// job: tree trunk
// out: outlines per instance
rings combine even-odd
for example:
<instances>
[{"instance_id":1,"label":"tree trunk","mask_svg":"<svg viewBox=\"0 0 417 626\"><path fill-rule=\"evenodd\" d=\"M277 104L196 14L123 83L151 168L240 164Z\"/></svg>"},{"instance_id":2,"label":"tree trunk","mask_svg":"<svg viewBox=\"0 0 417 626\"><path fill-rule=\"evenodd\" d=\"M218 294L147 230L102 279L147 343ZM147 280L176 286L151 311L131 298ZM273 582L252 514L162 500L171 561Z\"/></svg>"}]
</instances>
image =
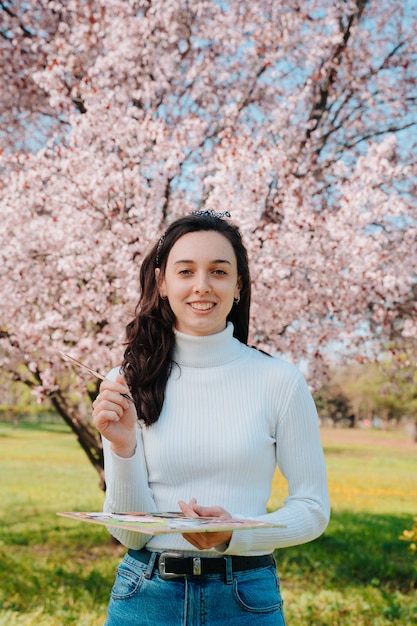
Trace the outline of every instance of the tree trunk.
<instances>
[{"instance_id":1,"label":"tree trunk","mask_svg":"<svg viewBox=\"0 0 417 626\"><path fill-rule=\"evenodd\" d=\"M77 415L75 408L70 406L65 400L59 391L50 395L51 403L57 412L71 429L76 436L79 443L99 476L99 487L105 492L104 465L103 450L100 436L91 424Z\"/></svg>"}]
</instances>

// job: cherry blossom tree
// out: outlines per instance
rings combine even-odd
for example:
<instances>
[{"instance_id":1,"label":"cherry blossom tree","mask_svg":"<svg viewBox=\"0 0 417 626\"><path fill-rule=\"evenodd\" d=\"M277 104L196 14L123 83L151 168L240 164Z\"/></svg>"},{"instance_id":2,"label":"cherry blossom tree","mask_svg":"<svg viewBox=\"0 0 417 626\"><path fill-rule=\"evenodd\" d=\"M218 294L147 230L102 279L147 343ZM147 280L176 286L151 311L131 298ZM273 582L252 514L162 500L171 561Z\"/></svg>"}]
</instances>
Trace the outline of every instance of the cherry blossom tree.
<instances>
[{"instance_id":1,"label":"cherry blossom tree","mask_svg":"<svg viewBox=\"0 0 417 626\"><path fill-rule=\"evenodd\" d=\"M378 351L392 336L416 338L416 114L417 9L412 0L391 0L388 6L375 0L227 0L223 1L145 0L12 0L0 3L0 48L4 70L0 95L0 151L1 271L0 326L2 366L32 388L40 399L47 395L75 434L101 476L101 444L90 423L84 389L93 399L98 385L63 361L59 351L67 352L103 373L122 359L124 331L137 299L138 269L143 256L172 219L196 209L228 210L241 228L250 253L254 289L251 343L296 360L308 359L310 384L319 386L326 370L330 346L338 342L350 351Z\"/></svg>"}]
</instances>

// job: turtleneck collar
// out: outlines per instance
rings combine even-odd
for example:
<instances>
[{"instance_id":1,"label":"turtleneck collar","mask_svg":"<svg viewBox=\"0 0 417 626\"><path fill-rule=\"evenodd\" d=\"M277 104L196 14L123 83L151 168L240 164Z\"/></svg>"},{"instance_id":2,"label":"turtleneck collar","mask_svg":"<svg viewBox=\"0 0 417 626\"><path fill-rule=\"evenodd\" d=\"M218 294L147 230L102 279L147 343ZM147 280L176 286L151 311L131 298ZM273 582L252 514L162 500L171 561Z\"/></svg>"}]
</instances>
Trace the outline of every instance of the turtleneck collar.
<instances>
[{"instance_id":1,"label":"turtleneck collar","mask_svg":"<svg viewBox=\"0 0 417 626\"><path fill-rule=\"evenodd\" d=\"M228 322L225 330L212 335L196 336L185 334L179 331L175 330L175 343L173 359L178 365L198 368L211 367L222 365L234 360L240 355L243 346L233 335L234 328L232 323Z\"/></svg>"}]
</instances>

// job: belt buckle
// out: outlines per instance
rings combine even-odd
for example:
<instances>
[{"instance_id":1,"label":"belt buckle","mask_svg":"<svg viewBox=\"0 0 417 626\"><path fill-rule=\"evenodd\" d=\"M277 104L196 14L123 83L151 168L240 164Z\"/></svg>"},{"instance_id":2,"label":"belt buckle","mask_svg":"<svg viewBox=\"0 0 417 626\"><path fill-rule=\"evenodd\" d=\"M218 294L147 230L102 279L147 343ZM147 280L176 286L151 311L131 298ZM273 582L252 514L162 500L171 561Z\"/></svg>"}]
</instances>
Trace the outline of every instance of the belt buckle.
<instances>
[{"instance_id":1,"label":"belt buckle","mask_svg":"<svg viewBox=\"0 0 417 626\"><path fill-rule=\"evenodd\" d=\"M186 576L186 574L178 574L166 571L166 558L174 558L179 559L184 558L183 553L173 552L162 552L159 557L158 566L159 574L163 580L170 580Z\"/></svg>"}]
</instances>

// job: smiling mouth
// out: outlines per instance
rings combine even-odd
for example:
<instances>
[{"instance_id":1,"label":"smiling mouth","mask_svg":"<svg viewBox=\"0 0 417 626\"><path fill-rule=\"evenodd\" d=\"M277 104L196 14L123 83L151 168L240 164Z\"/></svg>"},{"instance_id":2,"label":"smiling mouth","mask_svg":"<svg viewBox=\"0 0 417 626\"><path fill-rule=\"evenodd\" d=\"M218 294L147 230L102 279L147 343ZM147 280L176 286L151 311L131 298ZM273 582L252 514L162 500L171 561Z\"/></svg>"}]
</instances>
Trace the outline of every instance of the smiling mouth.
<instances>
[{"instance_id":1,"label":"smiling mouth","mask_svg":"<svg viewBox=\"0 0 417 626\"><path fill-rule=\"evenodd\" d=\"M211 302L200 303L196 302L194 303L190 303L191 307L195 310L202 311L206 311L211 309L215 307L215 303Z\"/></svg>"}]
</instances>

